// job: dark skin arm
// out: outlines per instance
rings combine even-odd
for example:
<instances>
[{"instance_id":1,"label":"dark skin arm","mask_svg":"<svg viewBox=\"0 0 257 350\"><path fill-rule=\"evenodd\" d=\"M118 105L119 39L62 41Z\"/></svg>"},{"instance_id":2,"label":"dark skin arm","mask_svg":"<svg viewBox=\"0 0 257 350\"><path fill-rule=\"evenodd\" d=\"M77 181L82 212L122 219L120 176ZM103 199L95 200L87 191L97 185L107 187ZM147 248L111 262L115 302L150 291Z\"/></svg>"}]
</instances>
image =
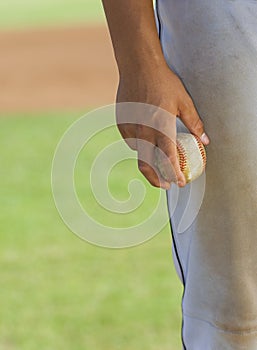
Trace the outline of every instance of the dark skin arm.
<instances>
[{"instance_id":1,"label":"dark skin arm","mask_svg":"<svg viewBox=\"0 0 257 350\"><path fill-rule=\"evenodd\" d=\"M119 71L119 85L117 95L117 102L139 102L153 105L162 108L170 113L169 123L168 127L163 126L171 137L163 134L153 128L136 124L122 124L118 125L121 134L125 140L130 138L135 140L126 141L130 147L138 151L138 168L153 186L169 189L171 181L166 181L156 174L155 169L142 159L153 161L154 153L152 148L148 150L140 145L139 139L145 140L160 148L165 153L173 167L177 184L181 187L186 186L185 178L180 169L177 154L176 144L172 141L176 132L176 118L179 117L191 133L201 138L202 142L207 145L209 140L205 133L203 124L196 110L193 102L179 78L167 65L161 47L156 27L152 0L102 0L106 15ZM149 114L148 118L153 118Z\"/></svg>"}]
</instances>

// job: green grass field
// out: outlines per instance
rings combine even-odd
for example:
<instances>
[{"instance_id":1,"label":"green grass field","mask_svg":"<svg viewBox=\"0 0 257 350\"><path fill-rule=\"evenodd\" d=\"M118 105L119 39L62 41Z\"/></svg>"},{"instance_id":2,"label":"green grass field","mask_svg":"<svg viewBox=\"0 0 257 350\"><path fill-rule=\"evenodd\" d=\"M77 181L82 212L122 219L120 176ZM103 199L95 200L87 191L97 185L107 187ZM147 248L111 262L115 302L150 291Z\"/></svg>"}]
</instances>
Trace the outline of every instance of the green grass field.
<instances>
[{"instance_id":1,"label":"green grass field","mask_svg":"<svg viewBox=\"0 0 257 350\"><path fill-rule=\"evenodd\" d=\"M19 0L0 1L0 28L21 28L33 26L71 24L75 23L102 22L104 18L101 0L25 0L21 1Z\"/></svg>"},{"instance_id":2,"label":"green grass field","mask_svg":"<svg viewBox=\"0 0 257 350\"><path fill-rule=\"evenodd\" d=\"M0 298L0 350L72 350L175 350L180 349L180 307L181 287L173 268L170 247L170 235L168 227L147 243L134 248L118 250L112 250L96 247L80 240L67 229L59 217L53 202L50 185L51 162L57 142L70 123L80 115L74 113L70 116L58 114L35 116L0 117L1 178L0 245L1 281ZM78 165L76 176L78 187L81 191L81 197L89 191L85 182L85 160L93 158L92 151L97 146L106 144L106 138L98 136L97 142L84 150ZM112 174L112 189L114 193L126 196L126 178L136 176L142 179L136 169L136 164L132 162L123 169L127 174L125 179L120 171ZM119 134L113 129L109 135L109 141L117 139ZM148 186L149 196L154 199L157 191ZM97 216L97 208L92 211Z\"/></svg>"},{"instance_id":3,"label":"green grass field","mask_svg":"<svg viewBox=\"0 0 257 350\"><path fill-rule=\"evenodd\" d=\"M93 246L79 239L68 230L60 218L54 205L50 186L51 164L55 148L61 136L66 129L80 114L50 113L46 115L20 115L0 118L1 179L0 244L1 283L0 294L0 350L132 350L176 350L181 348L180 333L180 301L182 289L172 265L170 233L167 226L161 233L145 244L130 249L112 250ZM5 29L52 25L61 25L104 21L101 0L47 0L43 1L27 0L21 1L11 0L0 4L0 28ZM77 190L82 203L94 218L101 218L102 222L120 224L120 218L100 209L94 203L87 179L87 164L93 160L97 151L108 143L120 138L116 130L109 130L107 135L100 135L84 150L79 158L75 175ZM135 162L130 161L119 166L118 170L111 173L110 187L112 194L120 199L128 198L127 185L129 179L136 177L142 179L138 172ZM140 217L151 211L151 206L155 201L158 192L145 183L147 190L147 200L141 208ZM136 217L121 217L125 224L129 225Z\"/></svg>"}]
</instances>

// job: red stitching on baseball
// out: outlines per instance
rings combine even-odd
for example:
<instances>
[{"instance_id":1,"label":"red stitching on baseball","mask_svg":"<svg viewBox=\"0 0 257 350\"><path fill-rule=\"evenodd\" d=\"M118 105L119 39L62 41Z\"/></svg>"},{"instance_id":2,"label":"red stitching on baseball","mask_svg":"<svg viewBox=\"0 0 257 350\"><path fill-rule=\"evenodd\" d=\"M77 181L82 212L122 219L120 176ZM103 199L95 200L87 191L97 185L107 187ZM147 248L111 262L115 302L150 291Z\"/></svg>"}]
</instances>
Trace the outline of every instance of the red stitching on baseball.
<instances>
[{"instance_id":1,"label":"red stitching on baseball","mask_svg":"<svg viewBox=\"0 0 257 350\"><path fill-rule=\"evenodd\" d=\"M181 171L184 172L187 166L187 159L186 152L183 146L179 140L177 140L177 150L179 158L179 162Z\"/></svg>"},{"instance_id":2,"label":"red stitching on baseball","mask_svg":"<svg viewBox=\"0 0 257 350\"><path fill-rule=\"evenodd\" d=\"M203 170L205 169L206 163L206 152L204 147L199 137L195 135L193 135L197 143L202 157L203 163Z\"/></svg>"}]
</instances>

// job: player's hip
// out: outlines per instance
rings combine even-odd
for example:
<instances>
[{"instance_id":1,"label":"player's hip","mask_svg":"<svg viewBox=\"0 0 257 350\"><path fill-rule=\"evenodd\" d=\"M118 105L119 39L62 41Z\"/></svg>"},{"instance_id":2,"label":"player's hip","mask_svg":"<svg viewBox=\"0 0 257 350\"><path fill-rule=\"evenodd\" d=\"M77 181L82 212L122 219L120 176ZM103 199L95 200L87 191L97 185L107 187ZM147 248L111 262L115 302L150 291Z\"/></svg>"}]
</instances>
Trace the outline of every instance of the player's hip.
<instances>
[{"instance_id":1,"label":"player's hip","mask_svg":"<svg viewBox=\"0 0 257 350\"><path fill-rule=\"evenodd\" d=\"M169 65L175 69L184 80L213 80L213 84L221 85L223 83L229 82L231 78L245 78L247 82L252 77L257 74L257 2L250 0L238 0L234 1L220 0L213 1L199 0L158 0L157 12L159 17L160 29L160 36L165 56Z\"/></svg>"}]
</instances>

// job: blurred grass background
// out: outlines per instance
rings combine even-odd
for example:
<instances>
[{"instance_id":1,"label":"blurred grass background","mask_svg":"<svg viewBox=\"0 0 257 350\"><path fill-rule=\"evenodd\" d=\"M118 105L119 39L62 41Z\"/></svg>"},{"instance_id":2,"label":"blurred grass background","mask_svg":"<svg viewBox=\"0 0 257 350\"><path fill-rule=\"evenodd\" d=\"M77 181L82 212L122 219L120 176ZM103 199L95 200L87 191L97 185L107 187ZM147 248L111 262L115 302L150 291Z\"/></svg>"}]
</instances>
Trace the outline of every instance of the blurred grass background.
<instances>
[{"instance_id":1,"label":"blurred grass background","mask_svg":"<svg viewBox=\"0 0 257 350\"><path fill-rule=\"evenodd\" d=\"M35 26L68 24L85 23L100 23L104 21L104 14L101 2L100 0L43 0L9 0L9 1L0 1L0 27L9 29L16 28L30 27Z\"/></svg>"},{"instance_id":2,"label":"blurred grass background","mask_svg":"<svg viewBox=\"0 0 257 350\"><path fill-rule=\"evenodd\" d=\"M0 350L50 350L54 349L139 350L176 350L181 348L180 333L180 301L182 290L172 263L170 234L168 225L162 232L147 243L134 248L115 251L93 246L82 241L69 231L59 217L54 205L50 185L51 164L55 148L60 138L69 125L81 115L81 110L71 113L55 112L43 113L39 112L35 114L27 113L12 115L2 115L0 119L1 179L0 246L1 279L0 300ZM1 27L16 28L38 25L67 24L84 21L93 23L102 19L101 3L95 0L76 1L23 1L12 0L0 4ZM124 195L128 188L121 170L112 175L113 191L119 193L124 187ZM144 181L133 162L124 170L129 178L136 177ZM77 179L82 194L88 190L83 184L83 161L78 166ZM149 198L156 198L156 190L145 183ZM93 142L90 149L86 149L83 154L83 160L92 157ZM95 146L105 145L105 137L95 140ZM110 138L117 140L120 136L114 131Z\"/></svg>"}]
</instances>

